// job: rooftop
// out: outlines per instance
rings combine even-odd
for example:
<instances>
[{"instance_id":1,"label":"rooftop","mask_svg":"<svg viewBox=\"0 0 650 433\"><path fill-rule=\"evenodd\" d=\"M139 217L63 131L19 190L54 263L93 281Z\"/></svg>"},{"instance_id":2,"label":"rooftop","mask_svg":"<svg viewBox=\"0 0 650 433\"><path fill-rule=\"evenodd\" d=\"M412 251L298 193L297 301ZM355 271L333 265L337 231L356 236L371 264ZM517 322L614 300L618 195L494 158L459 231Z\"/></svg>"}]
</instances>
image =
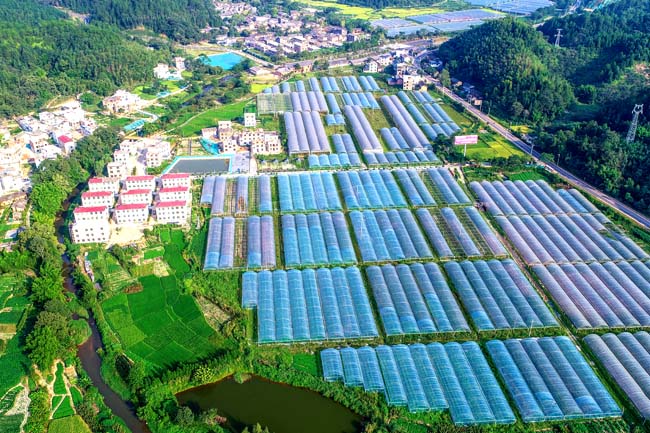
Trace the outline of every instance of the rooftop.
<instances>
[{"instance_id":1,"label":"rooftop","mask_svg":"<svg viewBox=\"0 0 650 433\"><path fill-rule=\"evenodd\" d=\"M122 192L122 194L129 195L134 195L147 194L151 193L151 190L149 189L133 189L129 190Z\"/></svg>"},{"instance_id":2,"label":"rooftop","mask_svg":"<svg viewBox=\"0 0 650 433\"><path fill-rule=\"evenodd\" d=\"M186 186L176 186L178 187L173 187L161 188L159 191L159 193L167 193L180 192L184 192L188 191L188 187Z\"/></svg>"},{"instance_id":3,"label":"rooftop","mask_svg":"<svg viewBox=\"0 0 650 433\"><path fill-rule=\"evenodd\" d=\"M75 214L82 213L87 213L102 212L106 211L107 207L105 206L78 206L78 207L74 209L73 213Z\"/></svg>"},{"instance_id":4,"label":"rooftop","mask_svg":"<svg viewBox=\"0 0 650 433\"><path fill-rule=\"evenodd\" d=\"M149 204L143 203L137 203L135 204L122 204L118 205L115 207L115 211L123 211L136 209L140 209L147 208Z\"/></svg>"},{"instance_id":5,"label":"rooftop","mask_svg":"<svg viewBox=\"0 0 650 433\"><path fill-rule=\"evenodd\" d=\"M169 174L165 174L160 178L165 179L174 179L189 178L191 174L187 173L167 173Z\"/></svg>"},{"instance_id":6,"label":"rooftop","mask_svg":"<svg viewBox=\"0 0 650 433\"><path fill-rule=\"evenodd\" d=\"M113 194L112 192L108 191L88 191L83 193L82 194L82 198L99 197L103 197L112 196Z\"/></svg>"},{"instance_id":7,"label":"rooftop","mask_svg":"<svg viewBox=\"0 0 650 433\"><path fill-rule=\"evenodd\" d=\"M178 200L176 201L164 201L156 203L155 207L157 208L166 207L185 207L187 203L185 202L187 201Z\"/></svg>"},{"instance_id":8,"label":"rooftop","mask_svg":"<svg viewBox=\"0 0 650 433\"><path fill-rule=\"evenodd\" d=\"M156 178L152 175L144 175L140 176L130 176L126 178L126 180L127 182L132 181L148 181L153 180Z\"/></svg>"}]
</instances>

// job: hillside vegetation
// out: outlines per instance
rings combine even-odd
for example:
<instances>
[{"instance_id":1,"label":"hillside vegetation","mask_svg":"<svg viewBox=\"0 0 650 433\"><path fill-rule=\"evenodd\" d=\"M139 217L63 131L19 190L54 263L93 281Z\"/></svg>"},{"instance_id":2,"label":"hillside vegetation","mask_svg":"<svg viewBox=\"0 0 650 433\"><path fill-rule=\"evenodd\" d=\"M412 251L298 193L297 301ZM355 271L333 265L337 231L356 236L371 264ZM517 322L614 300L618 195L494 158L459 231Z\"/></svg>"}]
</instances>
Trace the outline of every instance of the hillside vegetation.
<instances>
[{"instance_id":1,"label":"hillside vegetation","mask_svg":"<svg viewBox=\"0 0 650 433\"><path fill-rule=\"evenodd\" d=\"M119 87L136 84L152 77L152 69L160 59L160 54L146 49L143 45L127 39L116 28L103 25L84 25L64 19L62 14L55 9L32 1L0 0L0 87L0 116L10 116L24 113L42 107L46 102L59 95L73 95L90 89L101 95L108 95Z\"/></svg>"},{"instance_id":2,"label":"hillside vegetation","mask_svg":"<svg viewBox=\"0 0 650 433\"><path fill-rule=\"evenodd\" d=\"M46 0L49 4L66 7L78 12L91 15L89 19L114 24L125 29L131 29L143 26L158 33L164 34L172 39L184 42L196 40L200 37L200 30L208 26L216 26L222 24L211 0Z\"/></svg>"},{"instance_id":3,"label":"hillside vegetation","mask_svg":"<svg viewBox=\"0 0 650 433\"><path fill-rule=\"evenodd\" d=\"M650 183L647 178L647 169L650 165L650 126L647 115L641 117L635 143L627 143L625 139L634 105L644 103L647 111L650 106L650 77L648 66L650 57L650 2L643 0L622 0L592 13L582 13L549 20L537 30L523 22L510 19L492 22L471 30L445 43L439 50L452 75L472 82L481 90L502 116L518 121L523 121L539 127L538 148L581 177L646 213L650 211ZM560 50L549 44L558 28L564 29Z\"/></svg>"},{"instance_id":4,"label":"hillside vegetation","mask_svg":"<svg viewBox=\"0 0 650 433\"><path fill-rule=\"evenodd\" d=\"M551 71L557 69L558 60L550 45L546 42L541 34L525 23L511 18L490 22L455 38L442 45L440 49L440 56L446 60L452 75L468 80L479 87L490 101L500 107L502 111L514 117L522 117L537 121L552 119L564 111L573 100L573 93L570 85L564 78Z\"/></svg>"}]
</instances>

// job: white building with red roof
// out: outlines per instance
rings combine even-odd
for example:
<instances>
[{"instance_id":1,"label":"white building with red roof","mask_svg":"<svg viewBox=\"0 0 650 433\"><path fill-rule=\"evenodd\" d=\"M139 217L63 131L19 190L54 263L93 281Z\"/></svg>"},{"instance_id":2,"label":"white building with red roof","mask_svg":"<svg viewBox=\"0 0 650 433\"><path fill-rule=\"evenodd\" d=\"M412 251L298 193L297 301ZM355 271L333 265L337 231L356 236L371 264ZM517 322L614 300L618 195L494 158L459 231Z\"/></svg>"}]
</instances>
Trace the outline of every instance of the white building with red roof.
<instances>
[{"instance_id":1,"label":"white building with red roof","mask_svg":"<svg viewBox=\"0 0 650 433\"><path fill-rule=\"evenodd\" d=\"M130 176L126 178L125 182L125 186L127 190L136 189L145 189L154 190L156 185L156 180L154 176L150 175L143 175L141 176Z\"/></svg>"},{"instance_id":2,"label":"white building with red roof","mask_svg":"<svg viewBox=\"0 0 650 433\"><path fill-rule=\"evenodd\" d=\"M158 223L185 224L188 222L190 215L191 209L186 201L179 200L181 201L161 201L156 203L154 207L155 216Z\"/></svg>"},{"instance_id":3,"label":"white building with red roof","mask_svg":"<svg viewBox=\"0 0 650 433\"><path fill-rule=\"evenodd\" d=\"M152 191L149 189L132 189L124 191L120 194L120 204L150 204L152 200Z\"/></svg>"},{"instance_id":4,"label":"white building with red roof","mask_svg":"<svg viewBox=\"0 0 650 433\"><path fill-rule=\"evenodd\" d=\"M109 217L108 207L104 206L78 206L73 212L75 223L94 221L107 221Z\"/></svg>"},{"instance_id":5,"label":"white building with red roof","mask_svg":"<svg viewBox=\"0 0 650 433\"><path fill-rule=\"evenodd\" d=\"M110 237L110 226L108 221L84 221L82 222L78 222L70 225L70 232L73 243L107 243Z\"/></svg>"},{"instance_id":6,"label":"white building with red roof","mask_svg":"<svg viewBox=\"0 0 650 433\"><path fill-rule=\"evenodd\" d=\"M187 201L191 199L190 189L186 186L178 186L176 187L160 188L158 191L158 200L162 202L175 201Z\"/></svg>"},{"instance_id":7,"label":"white building with red roof","mask_svg":"<svg viewBox=\"0 0 650 433\"><path fill-rule=\"evenodd\" d=\"M120 186L120 182L118 178L104 177L93 177L88 180L88 187L89 191L93 192L100 191L109 191L115 194L119 193Z\"/></svg>"},{"instance_id":8,"label":"white building with red roof","mask_svg":"<svg viewBox=\"0 0 650 433\"><path fill-rule=\"evenodd\" d=\"M116 223L120 225L131 224L139 224L144 223L148 220L149 214L149 208L148 204L141 204L135 203L133 204L121 204L116 206L114 210L114 216Z\"/></svg>"},{"instance_id":9,"label":"white building with red roof","mask_svg":"<svg viewBox=\"0 0 650 433\"><path fill-rule=\"evenodd\" d=\"M112 207L114 203L114 193L110 191L89 191L82 193L81 199L83 206L103 206Z\"/></svg>"},{"instance_id":10,"label":"white building with red roof","mask_svg":"<svg viewBox=\"0 0 650 433\"><path fill-rule=\"evenodd\" d=\"M189 173L169 173L161 176L161 183L163 188L167 188L181 186L191 187L191 179Z\"/></svg>"}]
</instances>

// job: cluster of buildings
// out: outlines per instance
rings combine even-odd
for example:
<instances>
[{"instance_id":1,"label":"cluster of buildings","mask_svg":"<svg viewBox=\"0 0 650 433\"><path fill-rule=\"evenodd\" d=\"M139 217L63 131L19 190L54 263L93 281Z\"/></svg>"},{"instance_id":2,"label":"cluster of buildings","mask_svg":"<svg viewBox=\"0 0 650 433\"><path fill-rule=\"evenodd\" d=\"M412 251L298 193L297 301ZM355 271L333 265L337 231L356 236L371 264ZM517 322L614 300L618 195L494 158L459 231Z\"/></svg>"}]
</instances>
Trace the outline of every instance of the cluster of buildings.
<instances>
[{"instance_id":1,"label":"cluster of buildings","mask_svg":"<svg viewBox=\"0 0 650 433\"><path fill-rule=\"evenodd\" d=\"M19 145L27 145L33 153L33 161L37 166L46 159L54 159L60 155L68 156L75 148L78 140L93 133L97 127L96 121L88 117L78 101L71 101L64 104L54 111L43 111L34 116L25 116L17 119L18 124L22 130L21 134L16 135L11 141Z\"/></svg>"},{"instance_id":2,"label":"cluster of buildings","mask_svg":"<svg viewBox=\"0 0 650 433\"><path fill-rule=\"evenodd\" d=\"M157 178L150 175L118 177L96 177L88 180L88 190L81 195L81 205L73 210L74 221L70 226L70 233L73 243L108 243L114 228L130 226L142 227L148 225L151 217L154 224L187 224L190 218L192 198L190 174L185 173L168 173Z\"/></svg>"},{"instance_id":3,"label":"cluster of buildings","mask_svg":"<svg viewBox=\"0 0 650 433\"><path fill-rule=\"evenodd\" d=\"M217 143L221 152L226 154L235 153L245 150L249 150L252 155L266 155L282 153L283 149L278 131L269 131L256 127L257 122L255 113L244 113L244 128L235 128L232 121L219 121L217 127L205 128L202 131L202 138L211 142Z\"/></svg>"},{"instance_id":4,"label":"cluster of buildings","mask_svg":"<svg viewBox=\"0 0 650 433\"><path fill-rule=\"evenodd\" d=\"M105 111L111 114L126 114L135 112L142 109L146 106L146 101L144 100L138 95L129 92L121 89L116 91L114 95L104 98L102 102L102 105Z\"/></svg>"},{"instance_id":5,"label":"cluster of buildings","mask_svg":"<svg viewBox=\"0 0 650 433\"><path fill-rule=\"evenodd\" d=\"M241 3L220 3L217 7L224 18L231 18L237 14L239 19L234 29L240 37L231 37L223 36L217 37L217 42L226 45L240 44L249 49L274 57L282 57L329 48L337 48L348 42L353 42L370 37L370 35L358 29L349 33L345 27L328 25L324 19L316 20L312 19L318 11L312 8L306 8L299 10L280 12L275 16L268 15L257 15L252 7L247 8ZM224 25L223 34L227 33L229 28Z\"/></svg>"},{"instance_id":6,"label":"cluster of buildings","mask_svg":"<svg viewBox=\"0 0 650 433\"><path fill-rule=\"evenodd\" d=\"M174 57L174 67L170 67L170 65L163 63L159 63L153 70L154 75L157 79L164 80L182 80L182 72L186 70L185 59L182 57Z\"/></svg>"},{"instance_id":7,"label":"cluster of buildings","mask_svg":"<svg viewBox=\"0 0 650 433\"><path fill-rule=\"evenodd\" d=\"M328 48L337 48L348 42L352 42L368 36L359 31L357 32L348 33L345 28L332 26L321 27L312 28L311 32L306 34L291 34L284 36L277 36L272 33L255 34L244 39L244 45L248 48L270 56L275 56L280 57L315 51Z\"/></svg>"},{"instance_id":8,"label":"cluster of buildings","mask_svg":"<svg viewBox=\"0 0 650 433\"><path fill-rule=\"evenodd\" d=\"M244 2L231 2L213 1L214 5L219 14L223 19L227 19L231 18L236 15L254 15L257 10L254 6Z\"/></svg>"},{"instance_id":9,"label":"cluster of buildings","mask_svg":"<svg viewBox=\"0 0 650 433\"><path fill-rule=\"evenodd\" d=\"M415 90L420 89L422 85L426 85L424 77L419 74L418 69L415 65L413 56L409 49L398 49L371 58L364 64L364 73L374 73L383 72L387 68L392 67L393 75L389 82L390 85L400 86L405 90Z\"/></svg>"},{"instance_id":10,"label":"cluster of buildings","mask_svg":"<svg viewBox=\"0 0 650 433\"><path fill-rule=\"evenodd\" d=\"M158 167L165 161L171 159L172 155L170 142L159 138L152 137L150 138L135 138L127 139L121 142L118 149L113 152L113 161L107 164L108 177L118 178L122 178L133 173L140 174L146 173L146 168L153 168Z\"/></svg>"}]
</instances>

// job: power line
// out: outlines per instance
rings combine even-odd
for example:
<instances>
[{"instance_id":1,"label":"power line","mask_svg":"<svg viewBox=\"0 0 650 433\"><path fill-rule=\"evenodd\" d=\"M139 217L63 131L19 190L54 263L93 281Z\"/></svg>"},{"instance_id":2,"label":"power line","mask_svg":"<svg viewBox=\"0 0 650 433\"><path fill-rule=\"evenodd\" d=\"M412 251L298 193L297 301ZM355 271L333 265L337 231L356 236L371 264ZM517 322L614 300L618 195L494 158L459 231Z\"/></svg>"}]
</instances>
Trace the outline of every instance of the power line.
<instances>
[{"instance_id":1,"label":"power line","mask_svg":"<svg viewBox=\"0 0 650 433\"><path fill-rule=\"evenodd\" d=\"M561 34L562 30L563 29L558 28L555 37L555 44L554 42L555 47L560 47L560 40L563 35Z\"/></svg>"},{"instance_id":2,"label":"power line","mask_svg":"<svg viewBox=\"0 0 650 433\"><path fill-rule=\"evenodd\" d=\"M628 144L634 141L636 136L636 132L638 124L639 115L643 113L643 104L636 104L632 112L633 116L632 123L631 123L627 134L626 141Z\"/></svg>"}]
</instances>

